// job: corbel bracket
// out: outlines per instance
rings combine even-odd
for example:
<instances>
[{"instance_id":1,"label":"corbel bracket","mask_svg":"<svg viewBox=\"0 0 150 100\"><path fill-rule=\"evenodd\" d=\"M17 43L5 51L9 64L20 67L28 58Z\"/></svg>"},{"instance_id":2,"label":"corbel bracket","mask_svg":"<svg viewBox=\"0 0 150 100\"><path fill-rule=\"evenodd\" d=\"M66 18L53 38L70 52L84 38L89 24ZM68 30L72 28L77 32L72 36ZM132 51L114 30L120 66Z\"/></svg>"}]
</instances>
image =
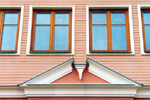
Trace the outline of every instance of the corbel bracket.
<instances>
[{"instance_id":1,"label":"corbel bracket","mask_svg":"<svg viewBox=\"0 0 150 100\"><path fill-rule=\"evenodd\" d=\"M74 65L77 70L79 75L79 79L81 80L82 79L82 75L85 68L88 64L89 63L73 63L73 67Z\"/></svg>"}]
</instances>

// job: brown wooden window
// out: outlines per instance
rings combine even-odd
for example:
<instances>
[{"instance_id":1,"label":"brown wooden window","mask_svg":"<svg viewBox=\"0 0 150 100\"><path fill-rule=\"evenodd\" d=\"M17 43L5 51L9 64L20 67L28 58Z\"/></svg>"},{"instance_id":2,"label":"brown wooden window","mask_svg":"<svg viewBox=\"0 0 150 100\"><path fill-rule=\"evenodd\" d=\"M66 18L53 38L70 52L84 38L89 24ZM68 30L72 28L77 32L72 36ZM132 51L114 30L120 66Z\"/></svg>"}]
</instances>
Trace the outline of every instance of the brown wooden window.
<instances>
[{"instance_id":1,"label":"brown wooden window","mask_svg":"<svg viewBox=\"0 0 150 100\"><path fill-rule=\"evenodd\" d=\"M142 11L142 15L141 13L142 17L142 24L143 36L144 50L144 52L149 53L150 51L150 10L145 9L143 10Z\"/></svg>"},{"instance_id":2,"label":"brown wooden window","mask_svg":"<svg viewBox=\"0 0 150 100\"><path fill-rule=\"evenodd\" d=\"M18 42L19 29L20 19L20 11L18 10L0 10L0 53L15 53L17 52Z\"/></svg>"},{"instance_id":3,"label":"brown wooden window","mask_svg":"<svg viewBox=\"0 0 150 100\"><path fill-rule=\"evenodd\" d=\"M30 48L31 53L38 53L42 52L43 53L49 53L53 52L60 53L66 53L71 52L71 43L72 19L72 12L67 10L63 11L53 10L42 10L44 11L38 10L34 10L33 13L33 20L32 31L31 46L31 50Z\"/></svg>"},{"instance_id":4,"label":"brown wooden window","mask_svg":"<svg viewBox=\"0 0 150 100\"><path fill-rule=\"evenodd\" d=\"M131 52L130 43L129 23L128 14L128 10L90 10L89 15L89 39L90 43L89 45L89 49L91 53L102 52L113 52L120 53L118 52L127 53Z\"/></svg>"}]
</instances>

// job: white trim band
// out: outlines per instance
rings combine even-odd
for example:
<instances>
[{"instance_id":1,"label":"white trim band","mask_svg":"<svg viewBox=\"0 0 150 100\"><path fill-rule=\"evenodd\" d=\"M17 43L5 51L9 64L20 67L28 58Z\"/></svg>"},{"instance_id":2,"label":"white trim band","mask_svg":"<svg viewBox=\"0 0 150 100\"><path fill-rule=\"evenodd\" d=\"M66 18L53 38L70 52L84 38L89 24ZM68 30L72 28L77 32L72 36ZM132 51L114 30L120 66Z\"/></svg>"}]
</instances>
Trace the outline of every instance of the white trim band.
<instances>
[{"instance_id":1,"label":"white trim band","mask_svg":"<svg viewBox=\"0 0 150 100\"><path fill-rule=\"evenodd\" d=\"M41 85L37 85L18 87L0 87L0 98L17 98L34 97L126 97L143 98L150 98L150 87L138 87L131 85L112 85L106 86L108 85L100 85L96 84L86 85L80 84L74 85L76 84L71 85L67 85L61 84L63 85L54 84L52 85L47 85L49 86Z\"/></svg>"}]
</instances>

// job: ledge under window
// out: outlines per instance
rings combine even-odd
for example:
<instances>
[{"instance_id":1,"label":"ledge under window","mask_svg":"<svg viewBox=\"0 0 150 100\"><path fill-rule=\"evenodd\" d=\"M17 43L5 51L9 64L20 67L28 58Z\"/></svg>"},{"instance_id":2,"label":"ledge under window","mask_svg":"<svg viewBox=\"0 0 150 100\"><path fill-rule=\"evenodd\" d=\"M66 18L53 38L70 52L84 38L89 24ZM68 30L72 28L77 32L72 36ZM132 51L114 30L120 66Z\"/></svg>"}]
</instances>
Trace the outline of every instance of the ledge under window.
<instances>
[{"instance_id":1,"label":"ledge under window","mask_svg":"<svg viewBox=\"0 0 150 100\"><path fill-rule=\"evenodd\" d=\"M0 51L0 54L12 54L12 53L16 54L18 52L16 51Z\"/></svg>"},{"instance_id":2,"label":"ledge under window","mask_svg":"<svg viewBox=\"0 0 150 100\"><path fill-rule=\"evenodd\" d=\"M30 51L30 53L37 54L55 54L60 53L58 54L65 53L72 53L69 51L65 51L67 52L63 51L65 52L53 52L49 51L45 52L40 52L36 51L38 52L34 51Z\"/></svg>"},{"instance_id":3,"label":"ledge under window","mask_svg":"<svg viewBox=\"0 0 150 100\"><path fill-rule=\"evenodd\" d=\"M43 51L45 52L41 51L31 51L28 53L26 54L30 56L31 55L75 55L70 51L66 51L58 52L54 51L56 52L52 51Z\"/></svg>"},{"instance_id":4,"label":"ledge under window","mask_svg":"<svg viewBox=\"0 0 150 100\"><path fill-rule=\"evenodd\" d=\"M90 51L90 53L133 53L130 51Z\"/></svg>"},{"instance_id":5,"label":"ledge under window","mask_svg":"<svg viewBox=\"0 0 150 100\"><path fill-rule=\"evenodd\" d=\"M108 55L106 56L113 55L117 55L115 56L119 55L130 56L134 56L135 54L131 51L91 51L88 53L86 54L90 56L91 55Z\"/></svg>"},{"instance_id":6,"label":"ledge under window","mask_svg":"<svg viewBox=\"0 0 150 100\"><path fill-rule=\"evenodd\" d=\"M144 51L144 53L150 53L150 51Z\"/></svg>"}]
</instances>

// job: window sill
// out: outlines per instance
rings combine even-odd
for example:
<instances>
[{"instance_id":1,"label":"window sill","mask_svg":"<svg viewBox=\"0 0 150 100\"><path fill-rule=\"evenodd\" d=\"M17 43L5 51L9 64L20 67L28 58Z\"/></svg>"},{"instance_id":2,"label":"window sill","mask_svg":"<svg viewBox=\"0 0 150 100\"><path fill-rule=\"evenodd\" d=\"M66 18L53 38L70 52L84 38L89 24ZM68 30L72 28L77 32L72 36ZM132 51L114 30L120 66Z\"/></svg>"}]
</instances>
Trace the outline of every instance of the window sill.
<instances>
[{"instance_id":1,"label":"window sill","mask_svg":"<svg viewBox=\"0 0 150 100\"><path fill-rule=\"evenodd\" d=\"M150 53L150 51L144 51L145 54Z\"/></svg>"},{"instance_id":2,"label":"window sill","mask_svg":"<svg viewBox=\"0 0 150 100\"><path fill-rule=\"evenodd\" d=\"M133 53L130 51L90 51L90 53Z\"/></svg>"},{"instance_id":3,"label":"window sill","mask_svg":"<svg viewBox=\"0 0 150 100\"><path fill-rule=\"evenodd\" d=\"M133 52L129 51L89 51L91 52L87 53L87 55L109 55L107 56L112 55L135 55Z\"/></svg>"},{"instance_id":4,"label":"window sill","mask_svg":"<svg viewBox=\"0 0 150 100\"><path fill-rule=\"evenodd\" d=\"M2 53L6 54L5 53L11 54L9 53L18 53L15 51L0 51L0 55Z\"/></svg>"},{"instance_id":5,"label":"window sill","mask_svg":"<svg viewBox=\"0 0 150 100\"><path fill-rule=\"evenodd\" d=\"M19 53L15 51L2 51L1 50L0 55L19 55Z\"/></svg>"},{"instance_id":6,"label":"window sill","mask_svg":"<svg viewBox=\"0 0 150 100\"><path fill-rule=\"evenodd\" d=\"M75 55L73 53L68 51L64 52L38 52L32 51L26 54L29 55Z\"/></svg>"},{"instance_id":7,"label":"window sill","mask_svg":"<svg viewBox=\"0 0 150 100\"><path fill-rule=\"evenodd\" d=\"M145 51L141 53L143 57L144 56L150 56L150 51Z\"/></svg>"}]
</instances>

